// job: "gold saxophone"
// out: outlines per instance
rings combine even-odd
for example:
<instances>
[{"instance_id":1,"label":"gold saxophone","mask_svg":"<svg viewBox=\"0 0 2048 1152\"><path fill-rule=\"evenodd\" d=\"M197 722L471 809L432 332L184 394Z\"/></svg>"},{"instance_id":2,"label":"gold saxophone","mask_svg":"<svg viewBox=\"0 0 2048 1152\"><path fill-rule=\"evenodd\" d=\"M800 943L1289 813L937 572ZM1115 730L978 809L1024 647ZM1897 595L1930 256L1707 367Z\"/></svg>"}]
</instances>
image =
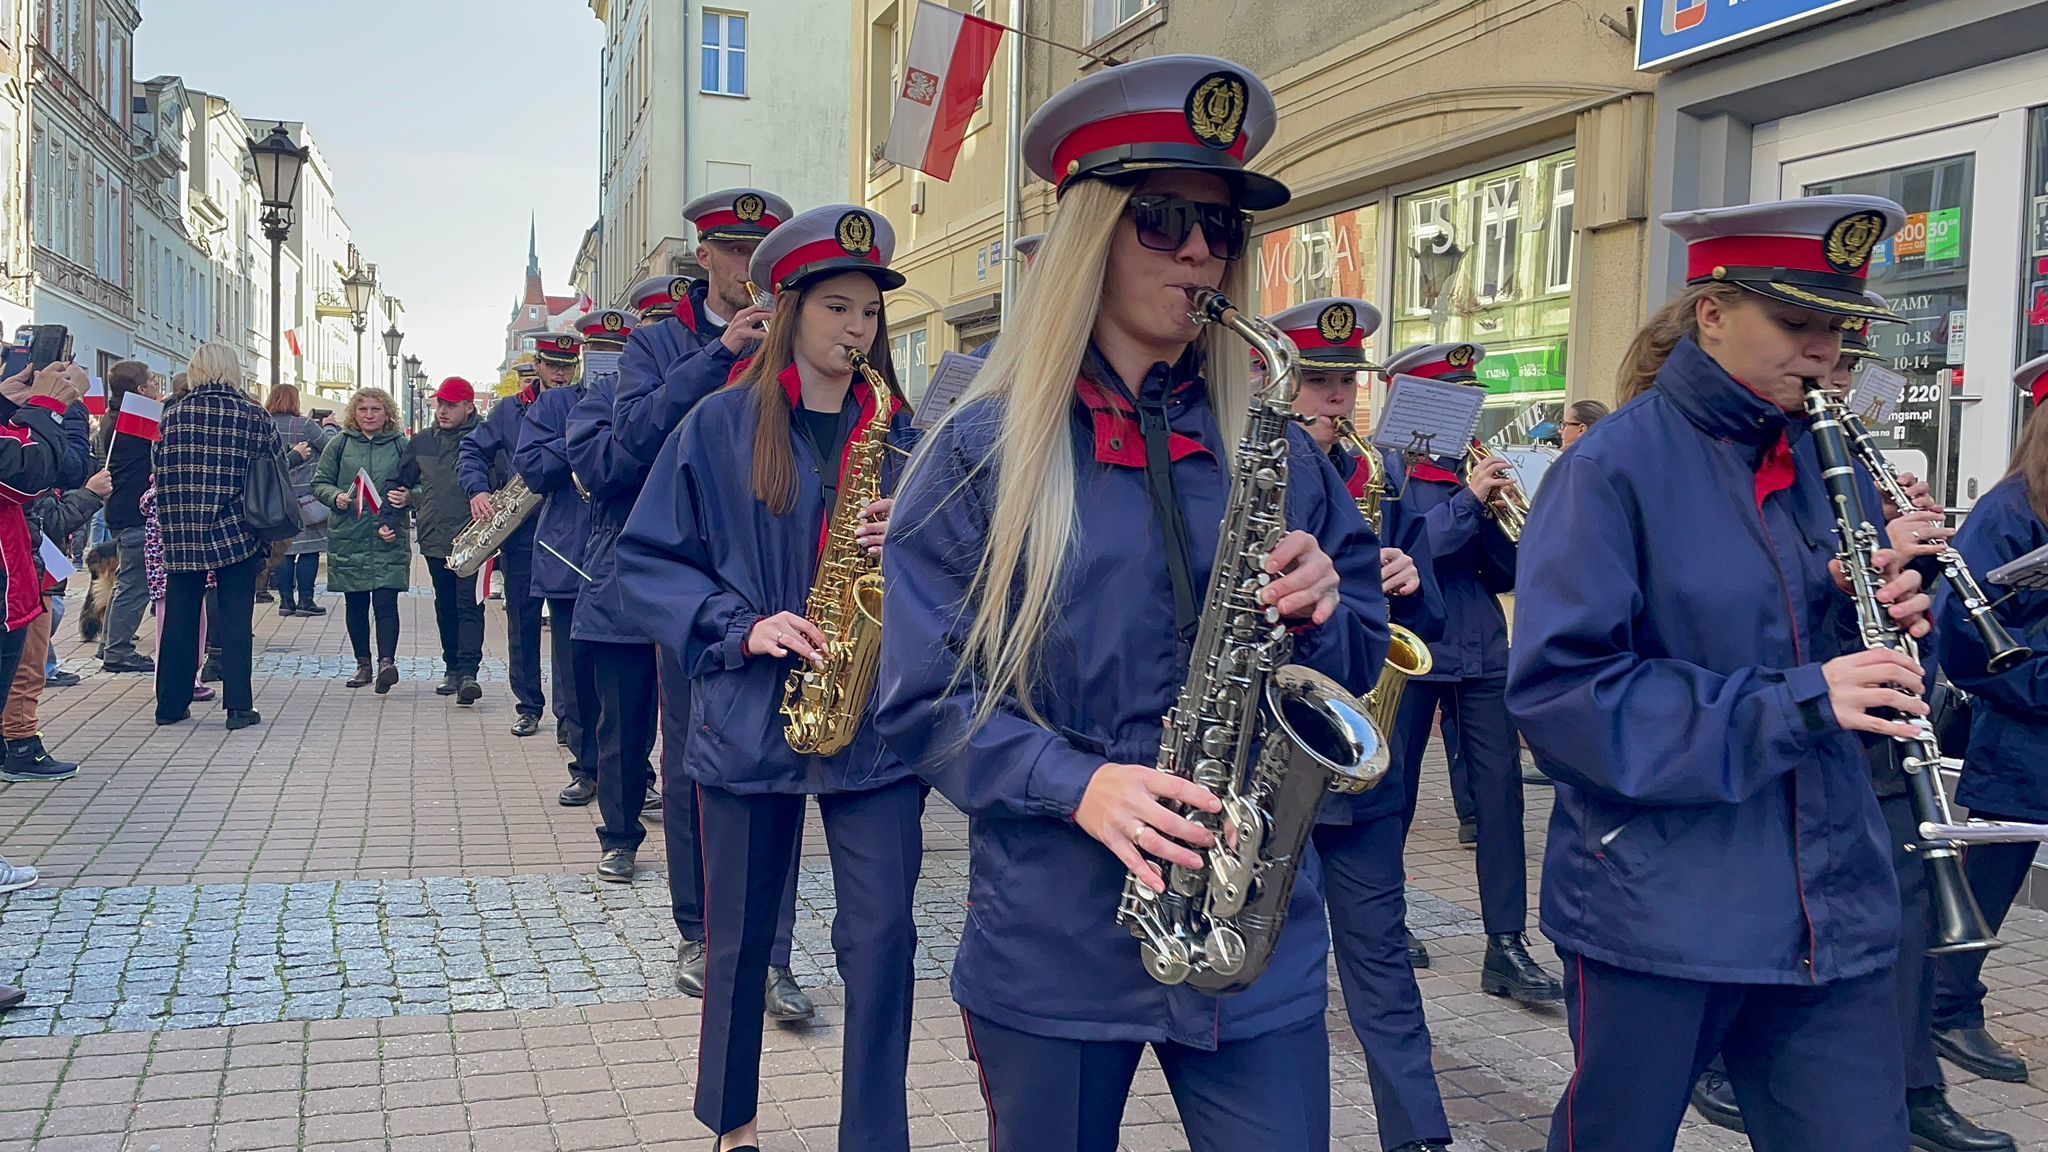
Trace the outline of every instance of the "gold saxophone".
<instances>
[{"instance_id":1,"label":"gold saxophone","mask_svg":"<svg viewBox=\"0 0 2048 1152\"><path fill-rule=\"evenodd\" d=\"M1390 621L1390 647L1383 671L1376 685L1366 696L1369 716L1376 730L1392 738L1405 685L1411 677L1429 674L1433 666L1433 658L1426 643L1411 630ZM1386 467L1376 448L1365 442L1353 423L1344 417L1332 417L1332 423L1338 434L1359 457L1359 466L1367 471L1365 491L1358 499L1358 507L1377 535L1382 531L1383 506L1388 490Z\"/></svg>"},{"instance_id":2,"label":"gold saxophone","mask_svg":"<svg viewBox=\"0 0 2048 1152\"><path fill-rule=\"evenodd\" d=\"M466 578L481 570L484 565L540 506L545 498L541 494L532 492L522 477L515 475L506 485L489 494L493 514L487 519L473 522L462 529L453 542L447 566L459 577Z\"/></svg>"},{"instance_id":3,"label":"gold saxophone","mask_svg":"<svg viewBox=\"0 0 2048 1152\"><path fill-rule=\"evenodd\" d=\"M1519 544L1529 511L1529 500L1510 471L1508 486L1501 490L1485 507L1485 511L1497 520L1502 530L1512 542ZM1483 442L1474 439L1469 455L1472 467L1477 468L1501 457L1487 448Z\"/></svg>"},{"instance_id":4,"label":"gold saxophone","mask_svg":"<svg viewBox=\"0 0 2048 1152\"><path fill-rule=\"evenodd\" d=\"M849 350L849 362L867 380L876 402L876 415L847 449L845 468L804 615L825 635L824 668L801 664L788 675L781 711L786 718L785 737L791 748L801 754L832 755L852 744L873 693L879 662L883 587L878 561L856 539L863 509L881 496L882 463L890 446L888 404L892 393L885 379L859 350Z\"/></svg>"}]
</instances>

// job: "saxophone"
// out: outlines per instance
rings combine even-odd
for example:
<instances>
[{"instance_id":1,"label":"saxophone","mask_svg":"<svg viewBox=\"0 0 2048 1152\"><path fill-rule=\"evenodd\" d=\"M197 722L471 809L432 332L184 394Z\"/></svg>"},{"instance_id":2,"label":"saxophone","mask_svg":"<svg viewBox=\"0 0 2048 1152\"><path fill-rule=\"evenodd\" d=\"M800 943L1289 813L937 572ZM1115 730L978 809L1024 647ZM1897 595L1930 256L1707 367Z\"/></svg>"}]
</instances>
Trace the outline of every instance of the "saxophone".
<instances>
[{"instance_id":1,"label":"saxophone","mask_svg":"<svg viewBox=\"0 0 2048 1152\"><path fill-rule=\"evenodd\" d=\"M1369 717L1377 731L1392 736L1406 684L1411 677L1429 674L1433 666L1433 657L1427 644L1411 630L1390 621L1390 649L1379 680L1366 697ZM1354 424L1344 417L1333 417L1333 426L1338 434L1359 457L1359 467L1368 470L1365 491L1357 500L1359 510L1378 536L1382 531L1384 501L1388 493L1387 469L1376 448L1365 442Z\"/></svg>"},{"instance_id":2,"label":"saxophone","mask_svg":"<svg viewBox=\"0 0 2048 1152\"><path fill-rule=\"evenodd\" d=\"M1366 716L1365 705L1326 675L1288 662L1293 641L1276 608L1260 603L1267 557L1287 530L1285 508L1291 449L1286 432L1294 421L1295 351L1285 337L1265 321L1244 316L1222 293L1206 288L1191 292L1195 320L1224 326L1252 345L1273 369L1272 384L1254 400L1235 457L1232 483L1186 682L1165 723L1157 767L1202 785L1222 800L1222 813L1186 812L1216 837L1202 868L1165 867L1166 891L1158 894L1128 873L1116 918L1140 940L1144 967L1158 981L1221 996L1250 986L1269 964L1280 936L1303 851L1324 793L1358 793L1376 785L1387 770L1387 747Z\"/></svg>"},{"instance_id":3,"label":"saxophone","mask_svg":"<svg viewBox=\"0 0 2048 1152\"><path fill-rule=\"evenodd\" d=\"M542 504L545 497L531 491L522 477L515 475L510 482L488 495L493 509L489 519L473 522L462 529L453 542L447 563L450 570L460 577L467 578L482 569L484 565Z\"/></svg>"},{"instance_id":4,"label":"saxophone","mask_svg":"<svg viewBox=\"0 0 2048 1152\"><path fill-rule=\"evenodd\" d=\"M860 351L849 349L850 364L867 380L876 401L876 415L847 449L844 471L804 615L826 636L823 670L801 662L787 677L781 712L786 717L785 738L792 749L801 754L832 755L851 745L872 697L879 661L883 589L878 560L855 539L863 508L880 497L882 464L889 445L889 384Z\"/></svg>"}]
</instances>

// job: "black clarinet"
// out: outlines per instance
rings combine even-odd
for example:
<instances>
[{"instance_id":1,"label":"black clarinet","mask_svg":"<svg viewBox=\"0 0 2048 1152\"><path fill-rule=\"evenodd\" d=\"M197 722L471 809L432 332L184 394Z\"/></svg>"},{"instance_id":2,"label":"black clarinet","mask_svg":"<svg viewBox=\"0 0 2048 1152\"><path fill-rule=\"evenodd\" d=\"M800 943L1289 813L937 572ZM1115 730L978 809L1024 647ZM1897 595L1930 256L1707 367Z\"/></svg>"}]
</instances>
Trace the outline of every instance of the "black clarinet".
<instances>
[{"instance_id":1,"label":"black clarinet","mask_svg":"<svg viewBox=\"0 0 2048 1152\"><path fill-rule=\"evenodd\" d=\"M1832 399L1818 379L1805 379L1805 401L1829 499L1835 514L1841 546L1839 555L1855 605L1864 648L1910 652L1910 642L1876 596L1884 578L1874 559L1882 546L1879 533L1865 513L1852 451ZM1936 922L1935 942L1928 952L1938 954L1987 950L1999 946L1964 879L1958 841L1926 837L1925 832L1909 849L1919 855L1928 871ZM1906 780L1918 827L1948 825L1954 822L1939 775L1941 754L1932 726L1922 717L1894 713L1893 718L1913 726L1916 736L1891 738Z\"/></svg>"},{"instance_id":2,"label":"black clarinet","mask_svg":"<svg viewBox=\"0 0 2048 1152\"><path fill-rule=\"evenodd\" d=\"M1994 604L1985 593L1960 553L1951 545L1944 543L1942 551L1933 557L1942 574L1965 609L1988 654L1986 667L1993 675L2008 671L2032 657L2032 649L2015 639L1995 615ZM1861 419L1838 403L1831 405L1852 447L1871 474L1878 487L1903 513L1914 507L1897 472Z\"/></svg>"}]
</instances>

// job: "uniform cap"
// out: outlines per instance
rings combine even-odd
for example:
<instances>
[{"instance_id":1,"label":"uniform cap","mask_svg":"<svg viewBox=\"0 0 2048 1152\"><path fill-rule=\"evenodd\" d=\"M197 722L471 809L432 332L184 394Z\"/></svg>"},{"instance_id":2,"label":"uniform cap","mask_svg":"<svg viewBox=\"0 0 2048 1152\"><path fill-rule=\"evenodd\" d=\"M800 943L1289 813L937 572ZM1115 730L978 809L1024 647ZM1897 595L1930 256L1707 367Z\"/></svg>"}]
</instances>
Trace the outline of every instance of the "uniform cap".
<instances>
[{"instance_id":1,"label":"uniform cap","mask_svg":"<svg viewBox=\"0 0 2048 1152\"><path fill-rule=\"evenodd\" d=\"M2043 355L2023 364L2016 370L2014 380L2020 390L2030 396L2033 406L2037 408L2048 402L2048 355Z\"/></svg>"},{"instance_id":2,"label":"uniform cap","mask_svg":"<svg viewBox=\"0 0 2048 1152\"><path fill-rule=\"evenodd\" d=\"M1872 347L1870 327L1872 320L1868 317L1846 317L1841 326L1842 339L1841 354L1856 360L1878 360L1884 357ZM1885 298L1874 292L1867 291L1864 298L1876 308L1891 311Z\"/></svg>"},{"instance_id":3,"label":"uniform cap","mask_svg":"<svg viewBox=\"0 0 2048 1152\"><path fill-rule=\"evenodd\" d=\"M443 380L433 395L434 400L441 403L454 404L473 402L475 398L475 390L473 385L465 379L458 376L452 376Z\"/></svg>"},{"instance_id":4,"label":"uniform cap","mask_svg":"<svg viewBox=\"0 0 2048 1152\"><path fill-rule=\"evenodd\" d=\"M632 286L626 294L624 306L639 314L644 323L665 318L674 312L688 296L691 281L687 277L665 275L650 277Z\"/></svg>"},{"instance_id":5,"label":"uniform cap","mask_svg":"<svg viewBox=\"0 0 2048 1152\"><path fill-rule=\"evenodd\" d=\"M573 364L579 361L582 339L575 332L540 332L535 334L535 357L540 360L556 364Z\"/></svg>"},{"instance_id":6,"label":"uniform cap","mask_svg":"<svg viewBox=\"0 0 2048 1152\"><path fill-rule=\"evenodd\" d=\"M1659 219L1688 244L1687 284L1732 283L1766 297L1827 313L1896 321L1901 319L1887 307L1873 305L1866 297L1866 279L1875 249L1905 226L1906 214L1898 203L1881 197L1862 195L1827 195L1758 204L1667 213Z\"/></svg>"},{"instance_id":7,"label":"uniform cap","mask_svg":"<svg viewBox=\"0 0 2048 1152\"><path fill-rule=\"evenodd\" d=\"M858 270L872 276L885 291L900 287L906 278L887 267L895 245L893 229L885 218L865 208L851 205L831 205L804 212L774 230L756 249L749 268L749 279L773 292L796 287L816 277Z\"/></svg>"},{"instance_id":8,"label":"uniform cap","mask_svg":"<svg viewBox=\"0 0 2048 1152\"><path fill-rule=\"evenodd\" d=\"M1411 346L1392 357L1381 370L1386 376L1407 375L1460 383L1476 382L1475 366L1486 356L1484 347L1471 343L1441 343L1437 344Z\"/></svg>"},{"instance_id":9,"label":"uniform cap","mask_svg":"<svg viewBox=\"0 0 2048 1152\"><path fill-rule=\"evenodd\" d=\"M734 188L711 193L693 200L683 208L683 215L696 229L700 241L709 240L758 241L794 215L791 205L779 196L755 188Z\"/></svg>"},{"instance_id":10,"label":"uniform cap","mask_svg":"<svg viewBox=\"0 0 2048 1152\"><path fill-rule=\"evenodd\" d=\"M1104 68L1056 93L1029 119L1022 144L1023 156L1030 169L1062 192L1076 180L1138 175L1153 170L1188 169L1217 172L1228 178L1238 192L1239 207L1254 211L1279 207L1291 197L1280 181L1244 168L1273 136L1277 110L1271 91L1258 77L1230 61L1203 55L1165 55Z\"/></svg>"},{"instance_id":11,"label":"uniform cap","mask_svg":"<svg viewBox=\"0 0 2048 1152\"><path fill-rule=\"evenodd\" d=\"M621 351L634 326L633 315L625 310L607 308L588 313L576 320L575 327L585 344L595 350Z\"/></svg>"},{"instance_id":12,"label":"uniform cap","mask_svg":"<svg viewBox=\"0 0 2048 1152\"><path fill-rule=\"evenodd\" d=\"M1378 330L1382 313L1367 301L1353 298L1322 298L1294 306L1268 317L1268 321L1283 331L1301 352L1297 362L1303 368L1330 370L1361 370L1372 367L1364 352L1365 340Z\"/></svg>"}]
</instances>

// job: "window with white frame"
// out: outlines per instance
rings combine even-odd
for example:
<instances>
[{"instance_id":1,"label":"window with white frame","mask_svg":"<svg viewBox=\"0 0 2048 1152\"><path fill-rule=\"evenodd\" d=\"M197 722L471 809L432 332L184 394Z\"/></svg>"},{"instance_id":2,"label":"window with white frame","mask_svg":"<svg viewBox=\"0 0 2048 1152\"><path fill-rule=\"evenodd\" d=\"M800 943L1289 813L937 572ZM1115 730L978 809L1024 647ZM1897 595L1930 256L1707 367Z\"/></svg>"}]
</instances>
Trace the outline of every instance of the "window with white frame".
<instances>
[{"instance_id":1,"label":"window with white frame","mask_svg":"<svg viewBox=\"0 0 2048 1152\"><path fill-rule=\"evenodd\" d=\"M1110 34L1147 11L1158 6L1161 0L1089 0L1087 36L1091 41Z\"/></svg>"},{"instance_id":2,"label":"window with white frame","mask_svg":"<svg viewBox=\"0 0 2048 1152\"><path fill-rule=\"evenodd\" d=\"M1520 197L1522 181L1519 173L1483 183L1476 196L1478 227L1475 240L1473 290L1480 303L1488 303L1515 295L1517 262L1520 249Z\"/></svg>"},{"instance_id":3,"label":"window with white frame","mask_svg":"<svg viewBox=\"0 0 2048 1152\"><path fill-rule=\"evenodd\" d=\"M891 354L898 381L906 396L914 403L921 399L928 384L927 334L920 321L919 326L909 331L893 336L891 340Z\"/></svg>"},{"instance_id":4,"label":"window with white frame","mask_svg":"<svg viewBox=\"0 0 2048 1152\"><path fill-rule=\"evenodd\" d=\"M1406 277L1407 290L1403 304L1410 314L1424 315L1441 308L1447 303L1452 284L1450 273L1456 270L1457 260L1447 258L1456 248L1451 209L1451 197L1448 193L1405 198L1405 252L1397 258L1402 262L1419 264L1420 274Z\"/></svg>"},{"instance_id":5,"label":"window with white frame","mask_svg":"<svg viewBox=\"0 0 2048 1152\"><path fill-rule=\"evenodd\" d=\"M737 96L746 96L747 17L743 14L706 9L702 14L702 67L701 90L707 93Z\"/></svg>"},{"instance_id":6,"label":"window with white frame","mask_svg":"<svg viewBox=\"0 0 2048 1152\"><path fill-rule=\"evenodd\" d=\"M870 23L868 33L868 84L869 106L866 119L867 139L871 177L885 169L881 156L893 115L893 104L900 85L900 57L898 35L898 7L892 3Z\"/></svg>"},{"instance_id":7,"label":"window with white frame","mask_svg":"<svg viewBox=\"0 0 2048 1152\"><path fill-rule=\"evenodd\" d=\"M1546 264L1546 289L1550 292L1567 292L1572 288L1575 186L1575 160L1567 160L1552 168L1550 218L1548 224L1548 250Z\"/></svg>"}]
</instances>

